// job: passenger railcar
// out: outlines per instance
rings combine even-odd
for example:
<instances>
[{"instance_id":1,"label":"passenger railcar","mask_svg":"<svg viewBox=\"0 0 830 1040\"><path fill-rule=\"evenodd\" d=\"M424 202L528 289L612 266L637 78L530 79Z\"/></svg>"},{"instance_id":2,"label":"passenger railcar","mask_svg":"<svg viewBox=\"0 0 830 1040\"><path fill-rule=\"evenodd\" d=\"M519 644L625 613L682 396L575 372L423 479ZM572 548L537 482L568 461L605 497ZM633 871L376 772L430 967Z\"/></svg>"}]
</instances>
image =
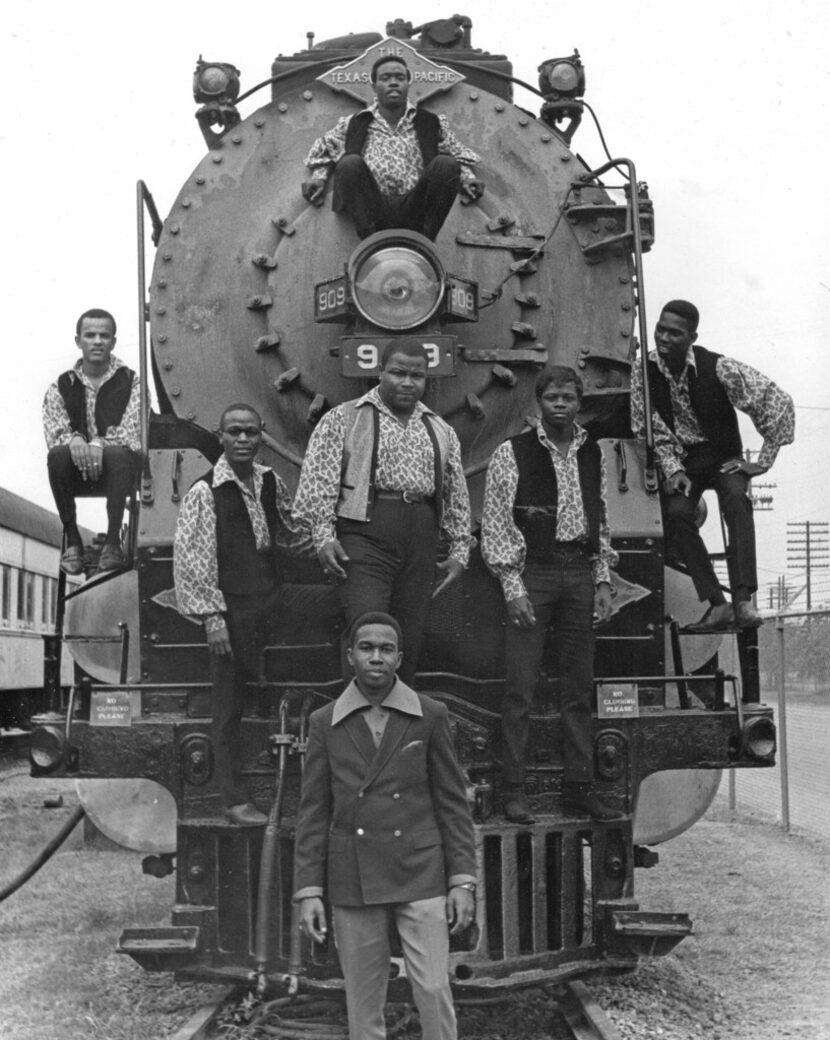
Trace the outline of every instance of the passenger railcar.
<instances>
[{"instance_id":1,"label":"passenger railcar","mask_svg":"<svg viewBox=\"0 0 830 1040\"><path fill-rule=\"evenodd\" d=\"M58 609L58 564L60 557L62 530L58 517L53 513L4 488L0 488L0 729L28 728L32 715L45 710L43 636L54 632ZM72 658L66 657L60 671L60 685L67 689L73 681Z\"/></svg>"},{"instance_id":2,"label":"passenger railcar","mask_svg":"<svg viewBox=\"0 0 830 1040\"><path fill-rule=\"evenodd\" d=\"M561 811L555 642L540 680L527 787L539 823L527 828L506 823L500 810L499 708L503 682L503 614L499 587L476 557L462 580L435 601L417 686L448 703L477 821L480 879L477 928L452 962L456 986L479 991L560 978L598 966L634 964L641 953L667 950L690 929L685 915L641 912L634 897L634 869L657 860L647 847L689 825L706 806L722 768L764 766L774 761L775 733L770 711L758 703L753 646L743 639L743 675L726 678L717 668L718 638L681 634L698 609L685 574L666 565L651 445L638 445L628 427L628 378L646 329L642 255L655 238L651 203L631 160L609 156L593 171L569 147L583 111L584 71L578 55L542 61L534 113L516 104L510 60L472 47L470 19L455 17L417 27L398 20L386 30L326 41L273 63L269 96L241 117L238 74L233 65L200 61L194 76L197 116L208 146L162 223L143 183L138 186L139 213L151 212L157 249L149 289L150 362L161 410L144 431L144 467L132 518L131 565L88 584L68 605L65 630L84 678L74 687L69 712L43 715L32 750L35 772L95 778L137 778L153 824L148 871L176 870L177 896L170 928L126 931L119 947L149 968L214 978L290 977L293 985L340 986L335 950L301 947L290 901L292 831L309 711L341 690L336 632L321 644L271 647L244 721L244 768L258 804L273 814L266 833L232 826L221 817L212 767L209 682L203 632L176 611L171 545L180 498L219 454L214 429L224 404L244 399L260 410L268 426L267 460L294 486L310 431L325 410L369 387L383 343L403 332L423 338L433 360L427 400L458 431L475 513L480 515L485 467L495 446L535 411L534 381L545 362L569 363L581 371L586 391L581 419L601 445L608 465L611 521L618 562L615 615L598 633L594 746L601 794L624 810L622 821L602 825ZM428 108L446 113L459 136L480 154L485 193L476 204L456 203L435 242L394 230L360 242L349 221L300 197L304 157L316 136L368 100L368 70L375 55L401 51L414 71L413 94ZM368 269L389 273L394 291L364 292Z\"/></svg>"}]
</instances>

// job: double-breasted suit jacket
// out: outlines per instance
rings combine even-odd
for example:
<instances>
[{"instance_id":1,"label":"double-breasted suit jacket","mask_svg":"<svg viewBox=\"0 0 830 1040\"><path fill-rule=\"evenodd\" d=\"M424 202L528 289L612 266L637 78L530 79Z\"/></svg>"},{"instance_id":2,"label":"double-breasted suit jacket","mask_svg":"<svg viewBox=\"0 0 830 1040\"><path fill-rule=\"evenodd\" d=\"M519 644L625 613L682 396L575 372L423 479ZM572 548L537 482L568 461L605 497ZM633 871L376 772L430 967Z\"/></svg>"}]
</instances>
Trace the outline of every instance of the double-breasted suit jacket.
<instances>
[{"instance_id":1,"label":"double-breasted suit jacket","mask_svg":"<svg viewBox=\"0 0 830 1040\"><path fill-rule=\"evenodd\" d=\"M320 894L325 887L330 903L347 907L406 902L446 895L449 883L476 877L473 827L463 778L454 753L446 706L397 682L382 706L391 708L380 746L376 747L359 705L364 699L353 682L336 702L312 713L295 842L294 896Z\"/></svg>"}]
</instances>

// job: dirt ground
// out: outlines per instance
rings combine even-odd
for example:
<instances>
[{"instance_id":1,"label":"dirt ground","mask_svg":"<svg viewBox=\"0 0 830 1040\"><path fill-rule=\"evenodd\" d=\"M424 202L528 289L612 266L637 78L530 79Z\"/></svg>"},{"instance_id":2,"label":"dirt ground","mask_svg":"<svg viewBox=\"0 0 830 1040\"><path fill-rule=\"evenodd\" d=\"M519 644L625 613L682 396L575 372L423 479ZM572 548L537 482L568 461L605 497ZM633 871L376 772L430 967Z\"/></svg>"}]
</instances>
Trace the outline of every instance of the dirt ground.
<instances>
[{"instance_id":1,"label":"dirt ground","mask_svg":"<svg viewBox=\"0 0 830 1040\"><path fill-rule=\"evenodd\" d=\"M695 932L667 956L645 964L634 976L588 982L624 1038L660 1038L664 1040L780 1040L785 1037L830 1040L830 883L830 843L799 834L788 836L769 822L744 817L732 822L720 797L704 821L660 849L660 865L637 874L637 896L643 909L689 913ZM173 897L172 878L160 880L141 875L139 855L85 847L79 826L66 845L29 884L0 905L0 1040L155 1040L172 1034L198 1005L218 991L212 987L174 985L167 976L147 975L127 958L113 953L116 937L126 924L166 924ZM0 771L0 888L15 876L65 820L76 802L72 782L31 781L21 763ZM545 1040L553 1035L549 1025L552 996L536 990L486 1013L461 1012L461 1035L478 1040ZM60 793L65 800L62 809L43 809L44 798Z\"/></svg>"}]
</instances>

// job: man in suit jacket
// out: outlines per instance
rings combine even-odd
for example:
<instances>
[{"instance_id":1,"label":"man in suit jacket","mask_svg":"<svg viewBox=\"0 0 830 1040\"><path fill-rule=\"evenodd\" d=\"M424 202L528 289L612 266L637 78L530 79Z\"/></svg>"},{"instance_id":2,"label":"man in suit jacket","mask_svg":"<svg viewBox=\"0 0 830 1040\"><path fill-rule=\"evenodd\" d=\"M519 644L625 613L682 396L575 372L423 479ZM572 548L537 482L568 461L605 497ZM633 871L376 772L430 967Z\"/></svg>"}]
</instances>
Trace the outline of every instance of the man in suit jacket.
<instances>
[{"instance_id":1,"label":"man in suit jacket","mask_svg":"<svg viewBox=\"0 0 830 1040\"><path fill-rule=\"evenodd\" d=\"M473 827L463 779L454 753L446 706L410 689L395 676L402 657L400 628L392 616L379 612L362 615L353 626L347 655L356 675L339 699L312 714L295 839L294 900L300 903L300 929L320 943L328 931L323 891L332 905L336 943L345 983L351 1040L382 1040L386 1036L383 1012L390 961L389 924L393 920L400 937L425 1040L456 1040L456 1025L448 974L449 934L463 931L472 921L475 908L475 853Z\"/></svg>"}]
</instances>

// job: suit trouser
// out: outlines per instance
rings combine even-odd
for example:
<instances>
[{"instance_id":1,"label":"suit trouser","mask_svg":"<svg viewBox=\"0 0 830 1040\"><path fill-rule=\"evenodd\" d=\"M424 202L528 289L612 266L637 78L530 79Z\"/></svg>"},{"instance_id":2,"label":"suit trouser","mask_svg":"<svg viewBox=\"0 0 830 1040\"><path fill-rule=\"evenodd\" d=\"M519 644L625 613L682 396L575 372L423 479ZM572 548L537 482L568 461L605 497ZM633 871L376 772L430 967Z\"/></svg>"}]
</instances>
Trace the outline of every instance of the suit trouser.
<instances>
[{"instance_id":1,"label":"suit trouser","mask_svg":"<svg viewBox=\"0 0 830 1040\"><path fill-rule=\"evenodd\" d=\"M402 903L360 907L334 906L333 911L335 940L345 982L350 1040L384 1040L386 1033L383 1012L385 1003L390 962L389 925L393 920L401 940L406 968L420 1017L423 1040L455 1040L457 1034L455 1014L449 982L449 940L445 896Z\"/></svg>"},{"instance_id":2,"label":"suit trouser","mask_svg":"<svg viewBox=\"0 0 830 1040\"><path fill-rule=\"evenodd\" d=\"M225 616L233 655L231 659L209 654L211 678L213 685L212 716L212 735L215 769L223 805L227 807L249 802L249 794L242 775L241 721L245 705L246 684L257 681L262 676L262 651L289 628L303 630L311 621L323 623L339 618L339 605L334 589L328 586L284 584L266 596L241 596L225 595L227 610Z\"/></svg>"},{"instance_id":3,"label":"suit trouser","mask_svg":"<svg viewBox=\"0 0 830 1040\"><path fill-rule=\"evenodd\" d=\"M399 500L375 499L370 522L338 520L338 537L349 558L346 580L340 587L347 631L356 618L369 611L389 612L399 623L403 633L403 661L398 673L402 681L410 685L414 677L434 589L439 534L435 507L428 503L407 503Z\"/></svg>"},{"instance_id":4,"label":"suit trouser","mask_svg":"<svg viewBox=\"0 0 830 1040\"><path fill-rule=\"evenodd\" d=\"M138 469L138 456L125 446L107 446L103 448L101 476L95 481L84 480L81 473L72 461L69 445L63 445L50 449L47 460L49 479L59 517L64 525L76 522L76 494L99 495L107 500L108 525L113 532L122 524L125 502L135 485Z\"/></svg>"},{"instance_id":5,"label":"suit trouser","mask_svg":"<svg viewBox=\"0 0 830 1040\"><path fill-rule=\"evenodd\" d=\"M725 461L721 452L715 453L708 443L689 447L683 465L692 485L688 496L675 494L662 496L666 539L673 541L679 555L689 572L700 600L707 600L721 588L695 519L696 508L704 491L711 488L716 491L728 533L728 548L727 561L732 589L744 585L751 593L757 589L755 534L752 504L748 494L749 479L743 472L721 474L720 467Z\"/></svg>"},{"instance_id":6,"label":"suit trouser","mask_svg":"<svg viewBox=\"0 0 830 1040\"><path fill-rule=\"evenodd\" d=\"M412 191L398 195L383 195L372 173L360 155L347 155L340 159L335 168L333 206L337 212L345 212L353 218L359 237L365 238L377 231L392 228L405 228L424 234L427 238L434 239L444 222L455 200L460 183L460 168L458 162L449 155L439 154L427 165Z\"/></svg>"},{"instance_id":7,"label":"suit trouser","mask_svg":"<svg viewBox=\"0 0 830 1040\"><path fill-rule=\"evenodd\" d=\"M592 733L594 636L593 631L593 611L594 591L591 563L587 555L567 550L556 563L527 561L522 578L537 621L530 630L508 625L506 633L506 686L502 709L503 743L503 772L507 784L521 784L524 778L530 727L530 711L549 629L553 627L559 638L558 666L562 738L563 774L565 782L585 782L593 779Z\"/></svg>"}]
</instances>

